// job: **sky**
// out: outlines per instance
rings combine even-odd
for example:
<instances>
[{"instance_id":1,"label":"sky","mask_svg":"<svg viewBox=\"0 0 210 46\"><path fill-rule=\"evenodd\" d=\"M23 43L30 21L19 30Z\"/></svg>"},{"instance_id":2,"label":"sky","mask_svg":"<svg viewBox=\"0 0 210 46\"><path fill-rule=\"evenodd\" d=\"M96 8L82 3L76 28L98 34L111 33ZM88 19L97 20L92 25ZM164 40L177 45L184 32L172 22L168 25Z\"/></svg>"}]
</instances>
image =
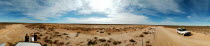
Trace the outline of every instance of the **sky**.
<instances>
[{"instance_id":1,"label":"sky","mask_svg":"<svg viewBox=\"0 0 210 46\"><path fill-rule=\"evenodd\" d=\"M209 6L210 2L209 0L0 0L0 22L13 22L34 23L76 23L97 24L142 24L161 25L181 25L210 26L210 9L209 11L210 4Z\"/></svg>"}]
</instances>

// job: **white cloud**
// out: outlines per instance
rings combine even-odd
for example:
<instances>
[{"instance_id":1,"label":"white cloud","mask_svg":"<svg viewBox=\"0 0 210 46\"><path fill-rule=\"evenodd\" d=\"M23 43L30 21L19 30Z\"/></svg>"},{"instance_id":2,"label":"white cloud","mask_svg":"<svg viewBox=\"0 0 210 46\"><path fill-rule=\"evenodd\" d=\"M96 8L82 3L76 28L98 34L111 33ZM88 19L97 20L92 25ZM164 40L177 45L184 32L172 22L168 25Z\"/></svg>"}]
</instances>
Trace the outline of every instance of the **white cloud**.
<instances>
[{"instance_id":1,"label":"white cloud","mask_svg":"<svg viewBox=\"0 0 210 46\"><path fill-rule=\"evenodd\" d=\"M139 23L143 24L150 23L148 17L141 15L136 15L131 13L125 12L123 10L124 6L125 7L127 6L120 0L115 1L113 0L92 0L88 1L85 2L87 2L85 6L83 6L80 8L78 10L80 14L91 14L95 12L97 13L100 12L98 13L102 13L106 14L107 17L106 18L104 17L100 18L98 17L82 18L68 18L69 21L73 23L95 23L110 24L139 24ZM126 2L125 0L124 2Z\"/></svg>"},{"instance_id":2,"label":"white cloud","mask_svg":"<svg viewBox=\"0 0 210 46\"><path fill-rule=\"evenodd\" d=\"M102 13L109 14L114 12L115 13L116 12L123 11L123 9L126 5L125 4L127 3L123 4L125 3L120 0L91 0L87 1L89 3L85 4L87 5L83 7L78 10L79 13L82 14L90 14L95 12L98 13Z\"/></svg>"},{"instance_id":3,"label":"white cloud","mask_svg":"<svg viewBox=\"0 0 210 46\"><path fill-rule=\"evenodd\" d=\"M24 0L18 1L20 0L13 0L15 1L8 2L6 3L10 6L13 6L13 8L5 9L7 10L20 11L24 13L22 14L29 16L27 17L32 17L36 19L45 20L49 20L49 18L58 18L69 12L73 11L77 11L79 15L80 14L84 14L101 13L106 14L107 17L105 19L104 17L100 18L96 17L86 18L76 18L72 17L68 18L69 21L73 23L77 22L80 23L113 23L120 24L118 23L125 24L145 24L152 23L151 21L150 23L149 17L143 15L139 15L133 14L128 11L125 10L125 8L130 6L131 5L135 5L139 7L137 8L149 9L153 9L159 11L159 12L168 13L172 11L173 12L181 12L177 3L173 0L131 0L133 1L127 0L48 0L42 1L45 3L41 3L36 0ZM147 11L151 13L147 13L150 14L154 15L152 11ZM135 11L135 9L131 11L139 12L140 11Z\"/></svg>"},{"instance_id":4,"label":"white cloud","mask_svg":"<svg viewBox=\"0 0 210 46\"><path fill-rule=\"evenodd\" d=\"M187 16L187 18L191 18L193 16Z\"/></svg>"},{"instance_id":5,"label":"white cloud","mask_svg":"<svg viewBox=\"0 0 210 46\"><path fill-rule=\"evenodd\" d=\"M136 0L130 1L126 0L128 1L130 5L136 5L140 7L140 8L149 9L155 10L160 12L163 13L167 14L172 13L184 13L180 8L178 2L177 4L177 0ZM152 13L147 13L150 14ZM134 10L135 10L135 9L134 8Z\"/></svg>"},{"instance_id":6,"label":"white cloud","mask_svg":"<svg viewBox=\"0 0 210 46\"><path fill-rule=\"evenodd\" d=\"M187 26L210 26L208 23L191 23L187 22L189 23L180 22L168 21L162 21L159 23L154 23L152 24L161 25L173 25L180 26L178 25L182 26L184 25Z\"/></svg>"},{"instance_id":7,"label":"white cloud","mask_svg":"<svg viewBox=\"0 0 210 46\"><path fill-rule=\"evenodd\" d=\"M142 15L138 15L127 13L116 13L114 14L106 15L109 17L103 18L98 18L94 17L86 18L69 18L67 19L71 22L80 23L93 23L108 24L137 24L141 23L142 24L147 24L152 22L149 22L148 18L149 20L149 18Z\"/></svg>"},{"instance_id":8,"label":"white cloud","mask_svg":"<svg viewBox=\"0 0 210 46\"><path fill-rule=\"evenodd\" d=\"M172 11L175 12L181 13L182 12L179 8L178 3L174 0L148 0L146 1L152 5L148 7L154 8L159 11L164 13L168 13Z\"/></svg>"},{"instance_id":9,"label":"white cloud","mask_svg":"<svg viewBox=\"0 0 210 46\"><path fill-rule=\"evenodd\" d=\"M7 20L4 20L0 19L1 22L21 22L28 23L32 23L43 22L41 21L31 20L31 19L26 17L23 17L19 18L2 18Z\"/></svg>"},{"instance_id":10,"label":"white cloud","mask_svg":"<svg viewBox=\"0 0 210 46\"><path fill-rule=\"evenodd\" d=\"M0 15L1 15L5 13L0 13Z\"/></svg>"},{"instance_id":11,"label":"white cloud","mask_svg":"<svg viewBox=\"0 0 210 46\"><path fill-rule=\"evenodd\" d=\"M177 22L169 21L163 21L159 23L156 24L165 25L189 25L191 24Z\"/></svg>"},{"instance_id":12,"label":"white cloud","mask_svg":"<svg viewBox=\"0 0 210 46\"><path fill-rule=\"evenodd\" d=\"M200 23L209 22L210 21L209 12L209 5L210 7L209 3L210 1L208 0L190 0L189 3L191 3L191 7L190 8L192 9L188 10L192 13L188 16L187 16L189 20L195 23Z\"/></svg>"},{"instance_id":13,"label":"white cloud","mask_svg":"<svg viewBox=\"0 0 210 46\"><path fill-rule=\"evenodd\" d=\"M40 1L36 0L23 0L19 1L13 0L14 1L9 1L6 3L5 4L15 7L16 8L11 8L6 10L11 10L22 11L23 13L24 14L30 17L34 17L35 19L48 20L48 18L52 18L62 16L68 12L73 11L77 11L82 14L90 14L94 12L99 12L108 14L114 12L124 11L124 8L130 5L136 5L140 7L138 8L152 8L161 12L166 13L167 13L171 11L177 12L181 12L177 4L174 0L135 0L131 1L129 0L49 0L41 1L45 3L40 3Z\"/></svg>"},{"instance_id":14,"label":"white cloud","mask_svg":"<svg viewBox=\"0 0 210 46\"><path fill-rule=\"evenodd\" d=\"M83 7L81 6L85 4L82 4L78 3L82 1L74 0L66 0L58 1L50 0L49 2L53 4L49 4L51 5L49 7L45 7L42 9L35 12L30 12L25 14L33 17L35 17L37 19L47 20L48 17L54 18L55 16L55 18L58 17L62 16L62 15L67 13L65 12L68 12L76 10L81 7Z\"/></svg>"}]
</instances>

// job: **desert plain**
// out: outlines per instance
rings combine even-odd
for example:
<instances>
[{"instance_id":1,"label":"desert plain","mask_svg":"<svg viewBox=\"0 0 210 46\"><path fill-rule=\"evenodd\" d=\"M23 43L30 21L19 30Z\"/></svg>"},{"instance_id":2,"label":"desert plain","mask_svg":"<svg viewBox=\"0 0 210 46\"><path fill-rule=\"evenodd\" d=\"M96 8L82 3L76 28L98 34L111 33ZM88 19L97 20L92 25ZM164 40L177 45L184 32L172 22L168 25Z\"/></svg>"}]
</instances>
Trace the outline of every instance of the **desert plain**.
<instances>
[{"instance_id":1,"label":"desert plain","mask_svg":"<svg viewBox=\"0 0 210 46\"><path fill-rule=\"evenodd\" d=\"M38 35L38 40L37 42L44 46L210 46L210 26L176 26L156 25L146 25L118 24L53 24L47 23L49 24L37 23L18 23L14 24L10 23L4 23L0 24L0 44L2 43L6 43L6 46L13 46L19 42L23 42L26 34L30 34L29 35L34 33ZM176 33L176 28L180 28L178 27L183 27L190 31L191 31L192 35L188 36L183 36Z\"/></svg>"}]
</instances>

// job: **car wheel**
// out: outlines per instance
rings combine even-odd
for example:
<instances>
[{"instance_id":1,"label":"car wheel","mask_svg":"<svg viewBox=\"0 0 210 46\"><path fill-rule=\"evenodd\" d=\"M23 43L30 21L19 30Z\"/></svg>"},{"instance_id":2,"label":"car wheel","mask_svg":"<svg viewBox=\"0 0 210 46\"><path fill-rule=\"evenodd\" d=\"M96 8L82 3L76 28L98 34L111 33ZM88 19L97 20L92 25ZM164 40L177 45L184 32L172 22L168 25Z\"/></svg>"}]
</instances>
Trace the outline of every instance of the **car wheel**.
<instances>
[{"instance_id":1,"label":"car wheel","mask_svg":"<svg viewBox=\"0 0 210 46\"><path fill-rule=\"evenodd\" d=\"M185 36L185 34L182 35Z\"/></svg>"},{"instance_id":2,"label":"car wheel","mask_svg":"<svg viewBox=\"0 0 210 46\"><path fill-rule=\"evenodd\" d=\"M177 34L180 34L178 31Z\"/></svg>"}]
</instances>

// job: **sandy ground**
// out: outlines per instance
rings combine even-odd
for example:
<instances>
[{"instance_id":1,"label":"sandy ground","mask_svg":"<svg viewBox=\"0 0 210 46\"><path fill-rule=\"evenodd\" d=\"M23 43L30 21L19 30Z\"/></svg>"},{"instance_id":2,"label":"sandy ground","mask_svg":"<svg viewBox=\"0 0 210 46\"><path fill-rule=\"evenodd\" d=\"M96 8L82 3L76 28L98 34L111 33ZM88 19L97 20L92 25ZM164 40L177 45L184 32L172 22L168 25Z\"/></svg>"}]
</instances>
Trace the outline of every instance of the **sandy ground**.
<instances>
[{"instance_id":1,"label":"sandy ground","mask_svg":"<svg viewBox=\"0 0 210 46\"><path fill-rule=\"evenodd\" d=\"M35 31L33 30L31 30L25 27L23 26L25 25L18 24L16 25L12 25L6 26L6 29L4 29L0 30L0 34L1 36L0 37L1 41L0 39L1 43L3 40L3 42L7 41L11 42L12 40L13 42L19 40L24 40L22 39L16 39L16 37L19 38L24 38L24 37L26 33L31 33Z\"/></svg>"},{"instance_id":2,"label":"sandy ground","mask_svg":"<svg viewBox=\"0 0 210 46\"><path fill-rule=\"evenodd\" d=\"M169 28L165 28L160 26L156 28L156 30L155 41L153 45L156 46L210 46L209 42L210 44L210 36L205 35L203 34L192 32L193 35L189 36L185 36L179 35L177 34L175 29Z\"/></svg>"},{"instance_id":3,"label":"sandy ground","mask_svg":"<svg viewBox=\"0 0 210 46\"><path fill-rule=\"evenodd\" d=\"M99 46L210 46L210 36L208 35L203 34L194 32L190 32L193 34L190 36L183 36L176 33L176 29L172 28L168 28L161 26L155 26L137 25L86 25L58 24L31 24L14 24L10 25L7 25L5 29L1 29L0 32L0 43L7 43L7 46L15 45L17 42L24 41L24 38L25 34L37 33L37 34L39 37L38 42L42 44L42 45L55 46L92 46L90 45Z\"/></svg>"},{"instance_id":4,"label":"sandy ground","mask_svg":"<svg viewBox=\"0 0 210 46\"><path fill-rule=\"evenodd\" d=\"M0 43L9 43L15 45L17 42L24 41L24 38L25 34L38 33L37 35L41 38L37 41L43 45L54 46L87 46L91 45L100 46L128 46L151 45L152 43L153 37L154 37L152 33L147 29L149 28L148 26L138 25L59 25L61 24L53 25L55 24L51 25L52 24L48 25L48 24L43 27L34 27L34 25L30 27L32 28L25 27L28 25L26 24L13 24L5 27L7 28L5 29L0 30ZM146 32L146 34L142 33L145 32ZM89 31L85 31L88 30L89 28ZM53 26L55 27L51 27L51 26ZM52 28L54 29L52 30L51 28ZM104 33L99 33L102 32ZM144 36L139 36L142 35ZM9 46L8 44L7 46ZM75 28L76 27L78 28ZM79 32L81 33L78 33Z\"/></svg>"},{"instance_id":5,"label":"sandy ground","mask_svg":"<svg viewBox=\"0 0 210 46\"><path fill-rule=\"evenodd\" d=\"M19 24L16 24L12 25L6 26L6 29L4 29L0 30L0 43L4 43L11 42L9 43L14 44L15 42L24 41L24 38L25 34L34 32L36 30L31 30L25 27L23 26L25 25Z\"/></svg>"}]
</instances>

